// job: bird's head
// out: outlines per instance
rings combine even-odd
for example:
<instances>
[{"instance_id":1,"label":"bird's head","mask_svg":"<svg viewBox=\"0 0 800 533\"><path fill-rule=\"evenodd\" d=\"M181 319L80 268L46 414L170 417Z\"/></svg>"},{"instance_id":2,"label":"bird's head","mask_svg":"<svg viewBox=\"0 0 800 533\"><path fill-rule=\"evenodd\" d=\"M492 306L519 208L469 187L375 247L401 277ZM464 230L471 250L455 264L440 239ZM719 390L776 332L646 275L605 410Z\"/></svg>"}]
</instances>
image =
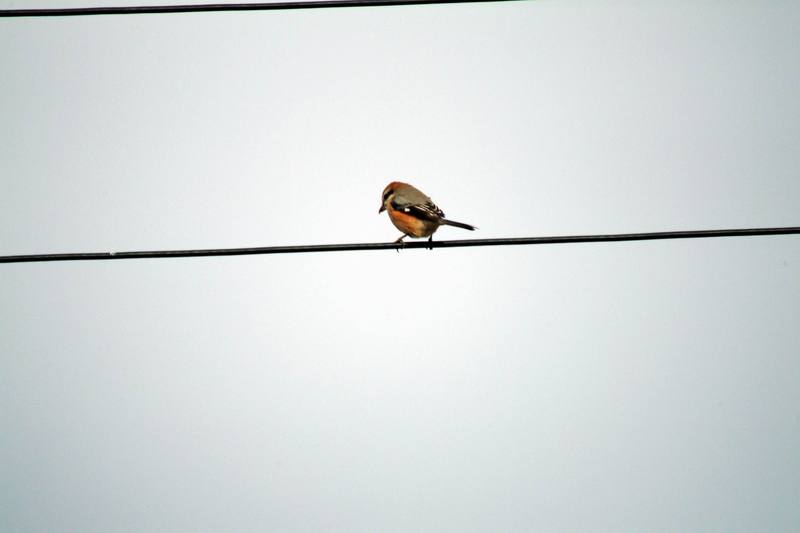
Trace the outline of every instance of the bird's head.
<instances>
[{"instance_id":1,"label":"bird's head","mask_svg":"<svg viewBox=\"0 0 800 533\"><path fill-rule=\"evenodd\" d=\"M386 210L389 203L391 202L394 195L400 187L406 184L399 182L392 182L386 186L383 191L381 205L379 209L379 214Z\"/></svg>"}]
</instances>

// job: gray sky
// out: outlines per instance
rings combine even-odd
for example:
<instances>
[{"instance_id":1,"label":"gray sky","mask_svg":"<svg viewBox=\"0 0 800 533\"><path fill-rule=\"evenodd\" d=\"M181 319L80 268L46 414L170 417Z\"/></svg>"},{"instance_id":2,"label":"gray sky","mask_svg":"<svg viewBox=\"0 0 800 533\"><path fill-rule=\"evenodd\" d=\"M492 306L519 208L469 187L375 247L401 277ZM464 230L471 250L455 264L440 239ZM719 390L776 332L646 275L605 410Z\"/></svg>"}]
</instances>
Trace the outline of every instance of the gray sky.
<instances>
[{"instance_id":1,"label":"gray sky","mask_svg":"<svg viewBox=\"0 0 800 533\"><path fill-rule=\"evenodd\" d=\"M787 236L686 241L104 262L0 265L0 529L4 531L794 531L800 519L800 238ZM443 227L438 239L798 225L800 221L800 4L796 2L539 1L518 3L277 12L0 20L0 254L390 241L399 233L378 210L381 190L391 179L409 180L431 196L450 217L479 226L475 234ZM0 8L87 4L1 1Z\"/></svg>"}]
</instances>

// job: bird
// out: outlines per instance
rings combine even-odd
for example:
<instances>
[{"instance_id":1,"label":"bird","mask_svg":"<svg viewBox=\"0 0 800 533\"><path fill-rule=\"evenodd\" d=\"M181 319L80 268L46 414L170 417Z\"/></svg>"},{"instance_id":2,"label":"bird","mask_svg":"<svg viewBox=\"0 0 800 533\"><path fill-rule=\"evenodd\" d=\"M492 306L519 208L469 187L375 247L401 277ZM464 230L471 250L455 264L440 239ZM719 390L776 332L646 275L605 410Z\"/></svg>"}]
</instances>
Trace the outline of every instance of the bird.
<instances>
[{"instance_id":1,"label":"bird","mask_svg":"<svg viewBox=\"0 0 800 533\"><path fill-rule=\"evenodd\" d=\"M404 244L404 237L419 238L428 237L428 241L432 243L432 234L442 225L448 225L472 231L478 228L472 225L447 219L443 211L435 205L429 197L413 186L404 182L393 181L384 188L382 195L382 201L379 212L387 211L393 225L403 233L394 243Z\"/></svg>"}]
</instances>

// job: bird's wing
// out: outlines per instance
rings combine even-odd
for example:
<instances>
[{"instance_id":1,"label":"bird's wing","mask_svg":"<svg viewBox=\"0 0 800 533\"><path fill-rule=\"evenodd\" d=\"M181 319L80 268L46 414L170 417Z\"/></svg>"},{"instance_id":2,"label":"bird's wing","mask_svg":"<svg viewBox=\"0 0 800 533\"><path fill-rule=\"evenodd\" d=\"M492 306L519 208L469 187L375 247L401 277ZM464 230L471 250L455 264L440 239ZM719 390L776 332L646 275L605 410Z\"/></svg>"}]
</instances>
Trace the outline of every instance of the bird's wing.
<instances>
[{"instance_id":1,"label":"bird's wing","mask_svg":"<svg viewBox=\"0 0 800 533\"><path fill-rule=\"evenodd\" d=\"M395 201L392 202L392 207L397 210L423 220L428 220L434 222L438 222L445 217L445 213L429 200L427 202L419 204L409 203L405 204Z\"/></svg>"}]
</instances>

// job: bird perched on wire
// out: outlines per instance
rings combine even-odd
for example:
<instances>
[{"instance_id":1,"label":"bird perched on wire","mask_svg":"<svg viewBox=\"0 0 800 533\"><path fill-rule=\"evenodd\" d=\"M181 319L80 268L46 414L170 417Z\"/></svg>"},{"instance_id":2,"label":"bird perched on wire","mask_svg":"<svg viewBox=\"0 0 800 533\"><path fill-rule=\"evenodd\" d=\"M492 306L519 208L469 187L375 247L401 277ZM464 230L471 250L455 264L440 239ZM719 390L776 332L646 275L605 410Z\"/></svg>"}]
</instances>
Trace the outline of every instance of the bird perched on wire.
<instances>
[{"instance_id":1,"label":"bird perched on wire","mask_svg":"<svg viewBox=\"0 0 800 533\"><path fill-rule=\"evenodd\" d=\"M433 233L442 225L449 225L472 231L477 227L467 224L446 219L444 212L435 205L429 197L411 185L401 182L392 182L385 187L382 196L382 202L379 212L387 211L391 222L404 234L394 242L402 244L405 237L420 238L428 237L428 241L431 242Z\"/></svg>"}]
</instances>

